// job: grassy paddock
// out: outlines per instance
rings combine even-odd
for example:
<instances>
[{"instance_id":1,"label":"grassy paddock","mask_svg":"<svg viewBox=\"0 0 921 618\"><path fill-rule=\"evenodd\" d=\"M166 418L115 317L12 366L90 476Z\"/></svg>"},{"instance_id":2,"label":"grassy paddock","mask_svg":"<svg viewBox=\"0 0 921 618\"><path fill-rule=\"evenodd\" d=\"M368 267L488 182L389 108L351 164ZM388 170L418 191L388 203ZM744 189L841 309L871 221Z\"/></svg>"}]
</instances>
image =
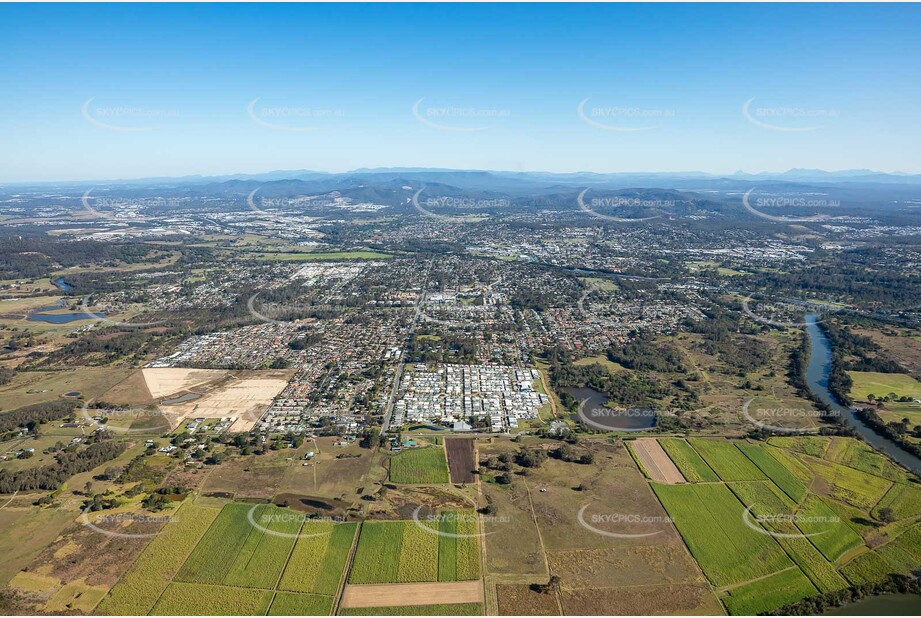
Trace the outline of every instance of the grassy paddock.
<instances>
[{"instance_id":1,"label":"grassy paddock","mask_svg":"<svg viewBox=\"0 0 921 618\"><path fill-rule=\"evenodd\" d=\"M393 456L390 461L390 480L395 483L414 484L437 484L449 482L449 475L446 457L443 447L439 446L416 448L403 451Z\"/></svg>"}]
</instances>

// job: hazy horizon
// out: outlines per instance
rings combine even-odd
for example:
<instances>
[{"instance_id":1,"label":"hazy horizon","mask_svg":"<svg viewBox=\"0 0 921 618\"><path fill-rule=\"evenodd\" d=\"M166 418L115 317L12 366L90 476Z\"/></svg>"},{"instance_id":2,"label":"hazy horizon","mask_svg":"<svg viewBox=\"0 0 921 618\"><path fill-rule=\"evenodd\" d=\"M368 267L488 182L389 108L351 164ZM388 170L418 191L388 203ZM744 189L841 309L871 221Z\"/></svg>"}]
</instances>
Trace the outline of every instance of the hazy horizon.
<instances>
[{"instance_id":1,"label":"hazy horizon","mask_svg":"<svg viewBox=\"0 0 921 618\"><path fill-rule=\"evenodd\" d=\"M0 183L55 182L265 173L245 170L330 170L333 174L358 168L409 167L567 173L683 173L694 169L717 175L797 168L833 170L864 169L920 173L918 115L921 110L917 5L340 5L234 5L6 5L0 8L0 53L11 60L0 69L6 93L0 104Z\"/></svg>"}]
</instances>

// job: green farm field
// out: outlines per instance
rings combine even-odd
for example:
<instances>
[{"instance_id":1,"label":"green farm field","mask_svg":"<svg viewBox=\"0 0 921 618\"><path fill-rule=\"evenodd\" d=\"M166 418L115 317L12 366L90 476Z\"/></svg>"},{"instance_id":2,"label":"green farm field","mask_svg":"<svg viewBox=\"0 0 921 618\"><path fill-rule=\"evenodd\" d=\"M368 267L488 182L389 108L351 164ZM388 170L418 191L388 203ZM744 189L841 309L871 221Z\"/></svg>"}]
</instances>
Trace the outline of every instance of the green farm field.
<instances>
[{"instance_id":1,"label":"green farm field","mask_svg":"<svg viewBox=\"0 0 921 618\"><path fill-rule=\"evenodd\" d=\"M172 583L165 591L151 612L151 615L264 615L270 606L273 594L270 590L262 590L200 584Z\"/></svg>"},{"instance_id":2,"label":"green farm field","mask_svg":"<svg viewBox=\"0 0 921 618\"><path fill-rule=\"evenodd\" d=\"M764 473L735 446L734 442L722 439L692 438L687 440L693 448L716 473L724 481L739 481L762 480L767 478Z\"/></svg>"},{"instance_id":3,"label":"green farm field","mask_svg":"<svg viewBox=\"0 0 921 618\"><path fill-rule=\"evenodd\" d=\"M480 575L479 539L474 511L442 511L435 522L422 519L418 521L366 521L362 526L349 580L353 584L398 583L437 581L456 581L477 579ZM435 534L439 531L446 534Z\"/></svg>"},{"instance_id":4,"label":"green farm field","mask_svg":"<svg viewBox=\"0 0 921 618\"><path fill-rule=\"evenodd\" d=\"M167 525L164 530L149 543L133 566L96 608L96 613L112 615L143 615L151 610L189 554L221 511L213 508L202 507L187 503L182 506L174 516L174 521Z\"/></svg>"},{"instance_id":5,"label":"green farm field","mask_svg":"<svg viewBox=\"0 0 921 618\"><path fill-rule=\"evenodd\" d=\"M654 490L693 555L710 581L717 587L722 587L737 584L768 575L793 566L792 561L772 537L757 532L746 526L743 520L744 507L724 484L699 484L669 485L651 484Z\"/></svg>"},{"instance_id":6,"label":"green farm field","mask_svg":"<svg viewBox=\"0 0 921 618\"><path fill-rule=\"evenodd\" d=\"M777 449L759 444L747 443L738 443L737 447L775 484L793 500L799 502L805 498L807 491L806 485L802 482L782 463L771 452Z\"/></svg>"},{"instance_id":7,"label":"green farm field","mask_svg":"<svg viewBox=\"0 0 921 618\"><path fill-rule=\"evenodd\" d=\"M692 482L708 481L707 482L720 481L716 474L686 440L675 438L663 438L658 441L663 448L681 472L687 481Z\"/></svg>"},{"instance_id":8,"label":"green farm field","mask_svg":"<svg viewBox=\"0 0 921 618\"><path fill-rule=\"evenodd\" d=\"M449 474L445 452L443 446L430 446L405 450L390 458L390 480L395 483L412 484L440 484L449 482Z\"/></svg>"},{"instance_id":9,"label":"green farm field","mask_svg":"<svg viewBox=\"0 0 921 618\"><path fill-rule=\"evenodd\" d=\"M734 615L756 615L814 595L818 592L807 577L796 566L787 570L774 574L767 578L746 584L730 590L722 599L730 613Z\"/></svg>"},{"instance_id":10,"label":"green farm field","mask_svg":"<svg viewBox=\"0 0 921 618\"><path fill-rule=\"evenodd\" d=\"M278 586L280 590L334 596L337 592L358 525L354 523L334 524L330 522L318 522L306 521L295 544L284 573Z\"/></svg>"},{"instance_id":11,"label":"green farm field","mask_svg":"<svg viewBox=\"0 0 921 618\"><path fill-rule=\"evenodd\" d=\"M228 504L223 509L176 576L175 581L204 584L221 584L257 588L272 588L282 572L303 519L291 511L268 505ZM253 518L263 529L250 523L249 518L250 510ZM280 534L269 534L266 530Z\"/></svg>"}]
</instances>

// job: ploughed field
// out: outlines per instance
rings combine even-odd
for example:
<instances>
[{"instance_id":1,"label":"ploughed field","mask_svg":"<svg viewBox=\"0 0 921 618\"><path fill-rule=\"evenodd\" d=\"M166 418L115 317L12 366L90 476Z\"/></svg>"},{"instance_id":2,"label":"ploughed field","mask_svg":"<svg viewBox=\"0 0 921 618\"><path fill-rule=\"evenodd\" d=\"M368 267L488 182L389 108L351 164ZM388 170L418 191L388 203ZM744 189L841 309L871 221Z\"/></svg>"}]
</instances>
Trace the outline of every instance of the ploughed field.
<instances>
[{"instance_id":1,"label":"ploughed field","mask_svg":"<svg viewBox=\"0 0 921 618\"><path fill-rule=\"evenodd\" d=\"M688 482L683 484L660 483L649 473L651 487L729 614L754 614L774 610L807 597L880 580L893 573L908 574L921 567L921 490L910 474L862 442L849 438L820 436L774 437L765 442L704 438L663 438L658 441Z\"/></svg>"},{"instance_id":2,"label":"ploughed field","mask_svg":"<svg viewBox=\"0 0 921 618\"><path fill-rule=\"evenodd\" d=\"M475 479L476 462L475 458L474 439L449 439L445 441L445 446L450 474L450 481L453 483L473 483Z\"/></svg>"}]
</instances>

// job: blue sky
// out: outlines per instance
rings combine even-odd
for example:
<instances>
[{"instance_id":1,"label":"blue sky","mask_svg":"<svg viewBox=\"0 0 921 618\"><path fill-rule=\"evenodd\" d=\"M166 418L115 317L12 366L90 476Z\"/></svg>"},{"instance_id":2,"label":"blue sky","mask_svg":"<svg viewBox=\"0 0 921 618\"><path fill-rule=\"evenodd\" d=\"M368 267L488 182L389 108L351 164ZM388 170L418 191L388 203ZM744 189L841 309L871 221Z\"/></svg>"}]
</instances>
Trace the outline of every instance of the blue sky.
<instances>
[{"instance_id":1,"label":"blue sky","mask_svg":"<svg viewBox=\"0 0 921 618\"><path fill-rule=\"evenodd\" d=\"M902 5L167 5L2 5L0 11L0 181L99 179L304 169L340 171L362 167L405 166L554 171L778 171L796 167L921 172L921 7Z\"/></svg>"}]
</instances>

